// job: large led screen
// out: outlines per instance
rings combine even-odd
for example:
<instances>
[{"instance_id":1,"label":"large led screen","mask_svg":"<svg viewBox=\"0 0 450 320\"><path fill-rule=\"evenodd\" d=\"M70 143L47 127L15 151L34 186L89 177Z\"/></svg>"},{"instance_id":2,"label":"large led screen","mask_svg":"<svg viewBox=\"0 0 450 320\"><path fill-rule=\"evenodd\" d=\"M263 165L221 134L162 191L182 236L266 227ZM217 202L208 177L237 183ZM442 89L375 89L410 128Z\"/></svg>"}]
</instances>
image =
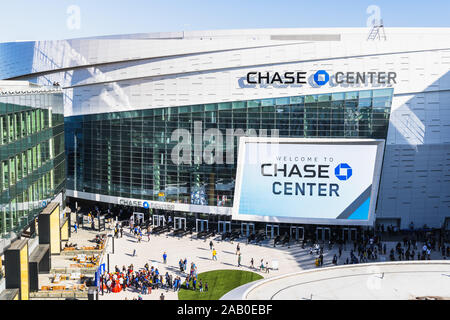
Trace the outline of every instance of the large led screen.
<instances>
[{"instance_id":1,"label":"large led screen","mask_svg":"<svg viewBox=\"0 0 450 320\"><path fill-rule=\"evenodd\" d=\"M242 137L240 141L235 198L233 210L233 219L272 222L330 224L371 225L373 221L384 148L384 140L333 139L260 138Z\"/></svg>"}]
</instances>

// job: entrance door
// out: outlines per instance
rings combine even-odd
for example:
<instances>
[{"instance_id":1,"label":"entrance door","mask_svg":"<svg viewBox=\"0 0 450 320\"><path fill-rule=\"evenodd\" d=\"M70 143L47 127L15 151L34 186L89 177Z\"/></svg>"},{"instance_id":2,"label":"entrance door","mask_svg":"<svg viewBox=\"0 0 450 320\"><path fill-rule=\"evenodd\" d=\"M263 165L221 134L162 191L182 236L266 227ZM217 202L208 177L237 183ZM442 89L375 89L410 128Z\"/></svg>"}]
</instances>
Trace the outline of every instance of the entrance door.
<instances>
[{"instance_id":1,"label":"entrance door","mask_svg":"<svg viewBox=\"0 0 450 320\"><path fill-rule=\"evenodd\" d=\"M179 217L175 217L174 220L174 230L180 230L178 229L186 230L186 218Z\"/></svg>"},{"instance_id":2,"label":"entrance door","mask_svg":"<svg viewBox=\"0 0 450 320\"><path fill-rule=\"evenodd\" d=\"M208 220L197 219L196 222L196 231L199 232L208 231Z\"/></svg>"},{"instance_id":3,"label":"entrance door","mask_svg":"<svg viewBox=\"0 0 450 320\"><path fill-rule=\"evenodd\" d=\"M162 215L153 215L153 226L156 227L165 226L165 217Z\"/></svg>"},{"instance_id":4,"label":"entrance door","mask_svg":"<svg viewBox=\"0 0 450 320\"><path fill-rule=\"evenodd\" d=\"M330 240L331 235L331 231L330 228L324 228L324 241L329 242Z\"/></svg>"},{"instance_id":5,"label":"entrance door","mask_svg":"<svg viewBox=\"0 0 450 320\"><path fill-rule=\"evenodd\" d=\"M291 226L290 231L290 235L291 239L296 240L294 241L304 240L304 229L303 227L299 227Z\"/></svg>"},{"instance_id":6,"label":"entrance door","mask_svg":"<svg viewBox=\"0 0 450 320\"><path fill-rule=\"evenodd\" d=\"M351 230L350 228L350 240L352 241L356 241L357 239L357 230L356 228L352 228Z\"/></svg>"},{"instance_id":7,"label":"entrance door","mask_svg":"<svg viewBox=\"0 0 450 320\"><path fill-rule=\"evenodd\" d=\"M242 223L241 226L241 234L245 237L249 237L255 231L255 227L254 223Z\"/></svg>"},{"instance_id":8,"label":"entrance door","mask_svg":"<svg viewBox=\"0 0 450 320\"><path fill-rule=\"evenodd\" d=\"M266 236L270 237L268 238L273 238L279 235L279 226L277 225L272 225L268 224L267 226L266 224Z\"/></svg>"},{"instance_id":9,"label":"entrance door","mask_svg":"<svg viewBox=\"0 0 450 320\"><path fill-rule=\"evenodd\" d=\"M134 212L133 214L133 218L134 222L136 225L140 225L144 223L145 221L145 217L143 213Z\"/></svg>"},{"instance_id":10,"label":"entrance door","mask_svg":"<svg viewBox=\"0 0 450 320\"><path fill-rule=\"evenodd\" d=\"M218 224L218 233L221 234L228 232L231 232L231 222L227 221L219 221Z\"/></svg>"},{"instance_id":11,"label":"entrance door","mask_svg":"<svg viewBox=\"0 0 450 320\"><path fill-rule=\"evenodd\" d=\"M348 242L350 238L350 229L349 229L345 228L347 229L342 229L342 239L344 242Z\"/></svg>"},{"instance_id":12,"label":"entrance door","mask_svg":"<svg viewBox=\"0 0 450 320\"><path fill-rule=\"evenodd\" d=\"M342 230L342 240L345 242L351 241L355 241L357 236L357 229L355 228L346 228Z\"/></svg>"},{"instance_id":13,"label":"entrance door","mask_svg":"<svg viewBox=\"0 0 450 320\"><path fill-rule=\"evenodd\" d=\"M316 228L316 241L323 241L323 228Z\"/></svg>"}]
</instances>

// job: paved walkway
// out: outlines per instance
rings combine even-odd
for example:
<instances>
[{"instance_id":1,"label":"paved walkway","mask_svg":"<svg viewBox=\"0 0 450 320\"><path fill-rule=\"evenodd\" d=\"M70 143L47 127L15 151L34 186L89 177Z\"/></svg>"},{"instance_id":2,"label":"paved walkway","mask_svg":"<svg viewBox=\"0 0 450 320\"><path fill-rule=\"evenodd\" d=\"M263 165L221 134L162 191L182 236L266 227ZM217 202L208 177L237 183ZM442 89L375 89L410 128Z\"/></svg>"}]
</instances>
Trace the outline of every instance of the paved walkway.
<instances>
[{"instance_id":1,"label":"paved walkway","mask_svg":"<svg viewBox=\"0 0 450 320\"><path fill-rule=\"evenodd\" d=\"M450 300L450 261L442 260L440 261L407 261L371 264L362 264L348 265L309 271L305 271L294 274L260 281L253 285L236 289L224 296L223 300L236 299L261 300L336 300L344 299L357 300L400 300L415 299L419 297L436 297Z\"/></svg>"},{"instance_id":2,"label":"paved walkway","mask_svg":"<svg viewBox=\"0 0 450 320\"><path fill-rule=\"evenodd\" d=\"M150 243L144 235L142 242L138 243L134 236L129 233L129 229L125 228L123 238L115 239L115 254L110 254L110 271L113 272L116 265L120 268L133 264L136 269L143 268L146 263L153 265L159 269L160 274L164 275L166 271L173 275L181 275L183 280L185 275L179 273L178 261L187 257L189 267L191 262L195 262L199 273L213 270L228 269L236 269L254 271L259 273L265 278L278 276L316 268L314 264L315 254L309 255L309 248L302 249L299 245L288 247L261 246L252 244L247 245L244 238L241 242L242 266L238 269L237 264L236 247L238 242L224 242L213 239L214 245L218 253L218 261L213 261L209 245L209 240L199 240L190 236L179 238L165 234L157 236L151 235ZM255 262L255 266L259 267L261 258L271 266L273 261L278 261L279 270L271 270L269 274L249 269L251 257ZM126 298L130 300L137 297L139 293L129 290L125 292L107 294L99 296L99 300L122 300ZM163 292L167 300L177 300L177 292L161 290L153 290L151 294L143 295L144 300L157 300ZM331 262L334 254L338 251L336 246L333 250L324 249L324 267L332 266ZM348 244L338 264L342 265L348 256L351 248ZM162 256L165 251L168 255L167 264L163 264ZM433 251L432 259L440 259L440 255ZM396 243L388 243L387 253ZM388 260L387 256L380 256L380 261ZM133 256L133 249L136 249L137 256Z\"/></svg>"}]
</instances>

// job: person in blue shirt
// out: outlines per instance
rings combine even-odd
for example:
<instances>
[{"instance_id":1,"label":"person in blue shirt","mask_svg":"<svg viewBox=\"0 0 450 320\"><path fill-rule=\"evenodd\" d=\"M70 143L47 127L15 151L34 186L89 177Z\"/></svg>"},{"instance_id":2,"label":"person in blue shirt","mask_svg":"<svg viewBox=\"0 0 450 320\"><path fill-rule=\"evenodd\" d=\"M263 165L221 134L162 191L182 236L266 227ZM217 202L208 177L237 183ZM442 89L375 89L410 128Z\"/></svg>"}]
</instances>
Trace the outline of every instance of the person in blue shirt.
<instances>
[{"instance_id":1,"label":"person in blue shirt","mask_svg":"<svg viewBox=\"0 0 450 320\"><path fill-rule=\"evenodd\" d=\"M168 263L167 262L167 256L166 252L164 252L163 257L164 264Z\"/></svg>"}]
</instances>

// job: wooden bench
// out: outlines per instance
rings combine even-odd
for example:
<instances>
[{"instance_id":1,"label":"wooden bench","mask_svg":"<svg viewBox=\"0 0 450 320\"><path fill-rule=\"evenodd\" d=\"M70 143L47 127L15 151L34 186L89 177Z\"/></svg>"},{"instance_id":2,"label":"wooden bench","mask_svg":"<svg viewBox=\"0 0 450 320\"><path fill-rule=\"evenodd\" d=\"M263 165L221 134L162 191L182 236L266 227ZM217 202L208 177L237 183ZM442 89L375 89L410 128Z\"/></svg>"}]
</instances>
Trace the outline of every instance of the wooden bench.
<instances>
[{"instance_id":1,"label":"wooden bench","mask_svg":"<svg viewBox=\"0 0 450 320\"><path fill-rule=\"evenodd\" d=\"M66 290L66 286L54 286L50 289L52 289L52 291L64 291Z\"/></svg>"}]
</instances>

